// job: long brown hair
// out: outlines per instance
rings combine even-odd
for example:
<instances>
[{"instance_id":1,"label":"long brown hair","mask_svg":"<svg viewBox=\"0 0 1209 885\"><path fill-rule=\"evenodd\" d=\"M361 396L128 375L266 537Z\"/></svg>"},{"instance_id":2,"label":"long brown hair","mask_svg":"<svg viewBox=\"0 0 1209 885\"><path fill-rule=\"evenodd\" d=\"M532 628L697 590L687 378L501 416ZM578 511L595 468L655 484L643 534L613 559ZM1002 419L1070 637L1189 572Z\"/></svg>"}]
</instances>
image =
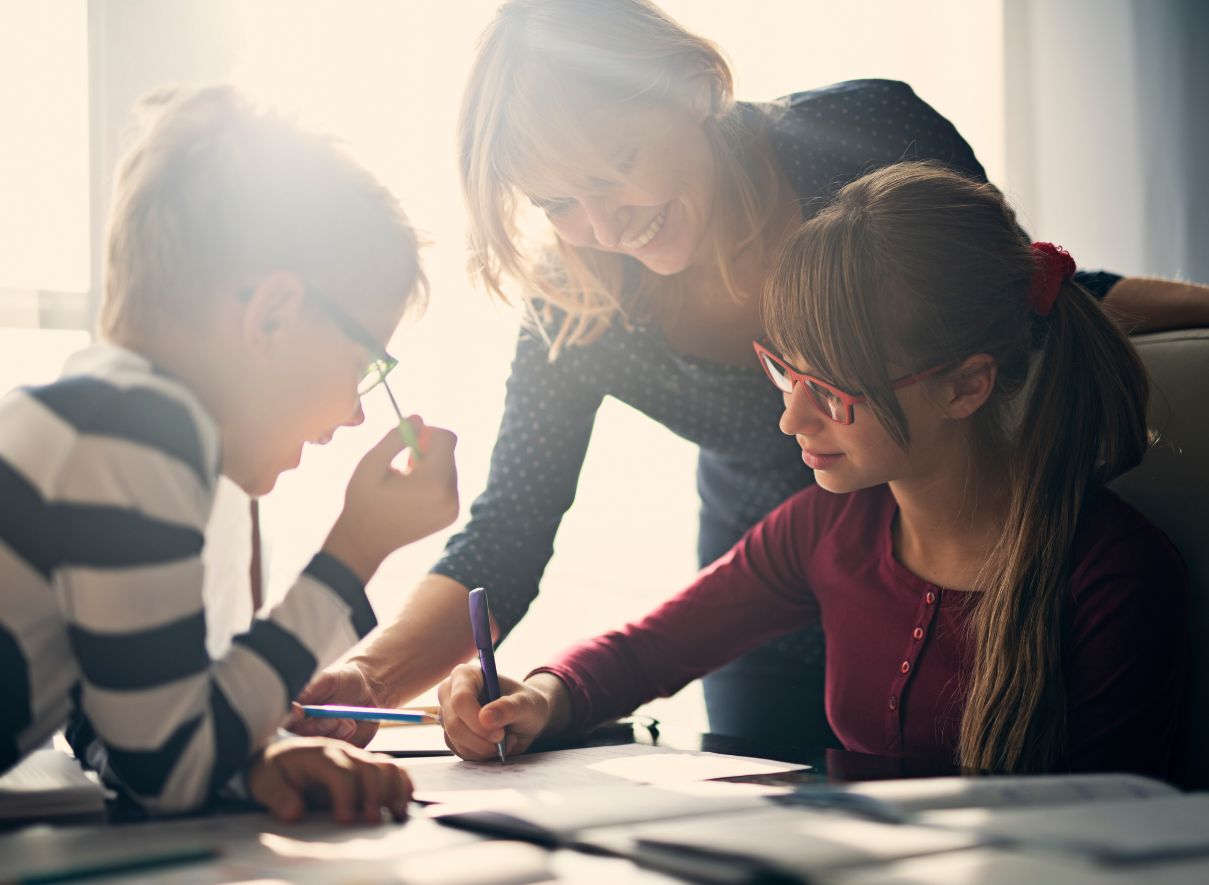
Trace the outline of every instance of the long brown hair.
<instances>
[{"instance_id":1,"label":"long brown hair","mask_svg":"<svg viewBox=\"0 0 1209 885\"><path fill-rule=\"evenodd\" d=\"M718 169L718 205L711 226L716 277L732 298L742 298L734 279L734 258L746 249L760 267L773 247L764 245L781 180L759 123L743 119L734 101L731 70L717 45L684 29L648 0L513 0L504 4L482 36L463 98L458 127L461 180L469 218L469 271L492 294L505 300L509 282L527 303L538 299L561 313L550 351L553 358L563 345L591 342L619 316L642 321L655 294L672 299L680 293L675 281L657 276L632 258L555 241L534 239L523 225L524 190L558 193L578 185L587 176L582 162L597 152L585 133L585 118L593 109L608 108L624 113L633 107L686 107L704 77L712 92L712 112L703 125Z\"/></svg>"},{"instance_id":2,"label":"long brown hair","mask_svg":"<svg viewBox=\"0 0 1209 885\"><path fill-rule=\"evenodd\" d=\"M1064 754L1066 713L1061 621L1072 543L1088 492L1139 463L1149 442L1145 418L1149 384L1131 344L1092 296L1073 281L1064 282L1050 314L1040 318L1026 301L1038 259L998 189L925 162L887 167L852 183L789 240L764 299L766 326L776 347L799 356L844 386L867 393L872 412L901 446L910 444L907 424L887 372L887 364L909 368L959 362L974 354L990 354L998 367L992 396L969 422L971 445L1001 456L1009 487L1009 509L1000 540L977 580L978 597L971 627L974 648L958 744L958 760L964 765L1001 771L1041 771L1057 764Z\"/></svg>"}]
</instances>

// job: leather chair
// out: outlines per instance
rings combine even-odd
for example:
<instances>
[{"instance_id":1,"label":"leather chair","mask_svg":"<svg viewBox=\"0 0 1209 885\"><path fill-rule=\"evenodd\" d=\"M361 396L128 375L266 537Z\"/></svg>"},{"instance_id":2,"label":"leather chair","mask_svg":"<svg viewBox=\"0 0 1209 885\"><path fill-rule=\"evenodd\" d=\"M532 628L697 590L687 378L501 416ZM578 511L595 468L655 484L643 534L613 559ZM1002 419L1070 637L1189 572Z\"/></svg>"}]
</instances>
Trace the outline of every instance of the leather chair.
<instances>
[{"instance_id":1,"label":"leather chair","mask_svg":"<svg viewBox=\"0 0 1209 885\"><path fill-rule=\"evenodd\" d=\"M1155 446L1148 452L1142 464L1113 483L1114 490L1166 532L1182 554L1189 568L1191 597L1189 617L1191 643L1183 725L1176 751L1174 778L1183 787L1209 788L1209 329L1190 329L1136 336L1132 339L1146 366L1151 380L1150 427L1160 435Z\"/></svg>"}]
</instances>

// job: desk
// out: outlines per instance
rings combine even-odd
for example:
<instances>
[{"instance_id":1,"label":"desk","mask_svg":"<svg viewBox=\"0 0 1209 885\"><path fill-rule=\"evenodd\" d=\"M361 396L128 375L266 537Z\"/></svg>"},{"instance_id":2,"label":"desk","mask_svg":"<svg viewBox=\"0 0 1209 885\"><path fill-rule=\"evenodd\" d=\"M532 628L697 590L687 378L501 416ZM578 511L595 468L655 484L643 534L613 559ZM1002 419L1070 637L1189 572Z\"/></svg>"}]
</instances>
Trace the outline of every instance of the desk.
<instances>
[{"instance_id":1,"label":"desk","mask_svg":"<svg viewBox=\"0 0 1209 885\"><path fill-rule=\"evenodd\" d=\"M670 883L680 880L638 868L628 861L565 850L550 851L523 843L489 839L437 824L419 812L404 826L343 827L316 819L299 825L280 824L263 814L235 810L169 821L129 822L127 809L114 808L112 825L36 826L0 836L0 856L4 864L15 863L20 853L44 852L60 857L142 846L166 852L219 844L223 855L215 860L90 881L196 885L220 882L374 883L379 882L453 883L602 882ZM744 741L664 727L653 728L641 720L615 724L596 731L575 745L604 746L637 743L684 751L700 750L769 758L812 765L807 771L732 780L790 782L826 779L841 771L846 780L853 776L896 777L953 773L913 768L905 762L798 745L758 747Z\"/></svg>"}]
</instances>

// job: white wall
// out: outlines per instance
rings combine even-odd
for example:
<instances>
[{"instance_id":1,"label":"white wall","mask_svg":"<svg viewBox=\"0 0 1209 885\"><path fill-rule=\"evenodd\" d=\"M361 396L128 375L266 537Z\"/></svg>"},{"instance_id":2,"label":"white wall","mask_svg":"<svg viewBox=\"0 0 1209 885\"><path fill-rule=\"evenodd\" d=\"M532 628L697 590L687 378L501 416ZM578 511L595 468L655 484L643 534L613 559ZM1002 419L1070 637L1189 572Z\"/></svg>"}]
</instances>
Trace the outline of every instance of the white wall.
<instances>
[{"instance_id":1,"label":"white wall","mask_svg":"<svg viewBox=\"0 0 1209 885\"><path fill-rule=\"evenodd\" d=\"M1125 273L1178 276L1209 282L1209 177L1203 168L1209 153L1209 4L1196 0L1015 0L1005 4L1007 168L1011 196L1023 211L1025 223L1036 238L1063 243L1084 267L1099 266Z\"/></svg>"}]
</instances>

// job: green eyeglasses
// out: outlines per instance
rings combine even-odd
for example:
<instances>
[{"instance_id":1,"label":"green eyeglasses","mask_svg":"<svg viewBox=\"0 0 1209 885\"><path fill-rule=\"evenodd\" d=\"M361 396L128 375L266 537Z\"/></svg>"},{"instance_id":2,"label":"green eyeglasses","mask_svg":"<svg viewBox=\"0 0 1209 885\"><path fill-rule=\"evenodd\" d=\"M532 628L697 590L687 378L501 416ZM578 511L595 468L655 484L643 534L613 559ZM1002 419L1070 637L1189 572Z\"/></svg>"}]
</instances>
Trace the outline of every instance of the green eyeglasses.
<instances>
[{"instance_id":1,"label":"green eyeglasses","mask_svg":"<svg viewBox=\"0 0 1209 885\"><path fill-rule=\"evenodd\" d=\"M386 393L399 421L398 428L406 445L410 448L416 457L420 457L420 445L410 423L404 417L385 377L398 366L398 360L385 351L363 327L333 302L308 287L306 294L309 300L335 324L350 340L366 348L372 357L357 388L358 397L363 396L381 384Z\"/></svg>"},{"instance_id":2,"label":"green eyeglasses","mask_svg":"<svg viewBox=\"0 0 1209 885\"><path fill-rule=\"evenodd\" d=\"M308 299L336 325L349 339L365 348L372 357L358 385L357 392L361 397L381 384L385 385L387 375L397 367L398 360L385 351L367 331L349 315L330 300L312 289L307 288ZM393 404L395 400L387 385L388 394Z\"/></svg>"}]
</instances>

